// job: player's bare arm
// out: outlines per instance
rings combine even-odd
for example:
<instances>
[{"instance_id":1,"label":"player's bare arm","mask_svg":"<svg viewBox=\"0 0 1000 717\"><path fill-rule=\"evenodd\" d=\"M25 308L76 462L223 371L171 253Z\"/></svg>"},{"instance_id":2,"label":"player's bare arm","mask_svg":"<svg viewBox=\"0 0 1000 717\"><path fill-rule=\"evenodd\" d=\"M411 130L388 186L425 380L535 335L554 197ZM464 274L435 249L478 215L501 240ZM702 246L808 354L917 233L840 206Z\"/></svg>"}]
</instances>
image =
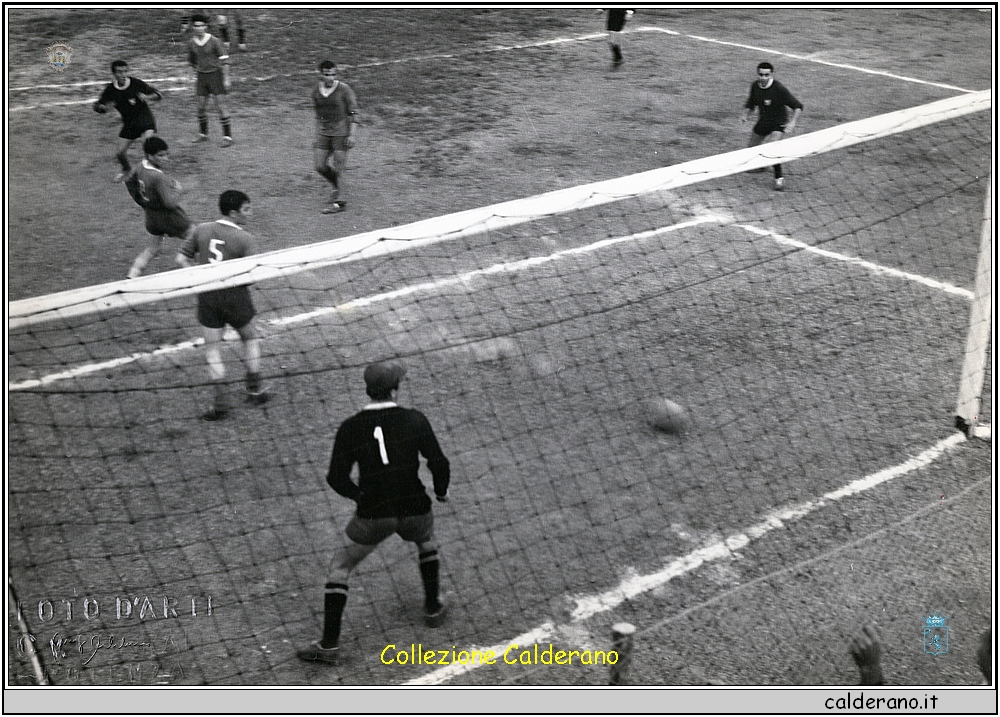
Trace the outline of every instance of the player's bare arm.
<instances>
[{"instance_id":1,"label":"player's bare arm","mask_svg":"<svg viewBox=\"0 0 1000 717\"><path fill-rule=\"evenodd\" d=\"M792 117L786 125L784 131L787 135L794 131L796 123L799 117L802 112L802 108L794 108L793 111Z\"/></svg>"}]
</instances>

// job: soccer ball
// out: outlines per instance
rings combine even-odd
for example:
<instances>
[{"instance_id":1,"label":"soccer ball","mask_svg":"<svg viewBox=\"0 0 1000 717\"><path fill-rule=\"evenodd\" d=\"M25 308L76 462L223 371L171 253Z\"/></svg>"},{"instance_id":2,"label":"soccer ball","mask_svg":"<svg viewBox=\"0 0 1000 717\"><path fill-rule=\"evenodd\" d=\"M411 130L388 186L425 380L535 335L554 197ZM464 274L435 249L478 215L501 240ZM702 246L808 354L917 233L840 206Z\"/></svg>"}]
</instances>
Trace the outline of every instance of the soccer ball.
<instances>
[{"instance_id":1,"label":"soccer ball","mask_svg":"<svg viewBox=\"0 0 1000 717\"><path fill-rule=\"evenodd\" d=\"M658 430L668 433L680 433L685 431L688 427L689 422L686 410L680 405L668 399L662 398L655 398L648 402L647 407L649 423Z\"/></svg>"}]
</instances>

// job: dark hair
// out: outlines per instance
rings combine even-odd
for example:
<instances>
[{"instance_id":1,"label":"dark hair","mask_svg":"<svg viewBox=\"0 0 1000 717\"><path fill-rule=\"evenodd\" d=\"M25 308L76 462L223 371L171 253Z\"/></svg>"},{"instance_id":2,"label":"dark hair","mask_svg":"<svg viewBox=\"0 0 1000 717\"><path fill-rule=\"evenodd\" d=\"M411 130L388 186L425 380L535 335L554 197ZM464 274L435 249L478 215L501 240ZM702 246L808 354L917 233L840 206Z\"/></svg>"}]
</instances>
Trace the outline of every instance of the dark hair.
<instances>
[{"instance_id":1,"label":"dark hair","mask_svg":"<svg viewBox=\"0 0 1000 717\"><path fill-rule=\"evenodd\" d=\"M128 63L126 61L119 59L115 59L117 60L112 61L110 66L113 73L118 67L128 67Z\"/></svg>"},{"instance_id":2,"label":"dark hair","mask_svg":"<svg viewBox=\"0 0 1000 717\"><path fill-rule=\"evenodd\" d=\"M163 139L157 136L153 136L146 139L143 144L143 149L146 154L152 156L164 151L168 150L168 145Z\"/></svg>"},{"instance_id":3,"label":"dark hair","mask_svg":"<svg viewBox=\"0 0 1000 717\"><path fill-rule=\"evenodd\" d=\"M763 69L768 70L773 72L775 67L769 62L765 61L758 64L757 69L759 70Z\"/></svg>"},{"instance_id":4,"label":"dark hair","mask_svg":"<svg viewBox=\"0 0 1000 717\"><path fill-rule=\"evenodd\" d=\"M234 211L241 211L244 204L251 202L248 195L241 191L237 190L226 190L219 196L219 208L222 215L227 216Z\"/></svg>"},{"instance_id":5,"label":"dark hair","mask_svg":"<svg viewBox=\"0 0 1000 717\"><path fill-rule=\"evenodd\" d=\"M199 22L208 25L209 23L209 18L204 14L200 13L196 13L191 16L191 20L192 24Z\"/></svg>"},{"instance_id":6,"label":"dark hair","mask_svg":"<svg viewBox=\"0 0 1000 717\"><path fill-rule=\"evenodd\" d=\"M389 387L383 386L366 386L366 392L369 397L375 401L386 401L391 399L391 392L394 390L398 390L399 384L399 380L397 380L394 385Z\"/></svg>"},{"instance_id":7,"label":"dark hair","mask_svg":"<svg viewBox=\"0 0 1000 717\"><path fill-rule=\"evenodd\" d=\"M328 69L336 69L337 66L335 62L331 60L325 60L319 63L318 68L321 71Z\"/></svg>"}]
</instances>

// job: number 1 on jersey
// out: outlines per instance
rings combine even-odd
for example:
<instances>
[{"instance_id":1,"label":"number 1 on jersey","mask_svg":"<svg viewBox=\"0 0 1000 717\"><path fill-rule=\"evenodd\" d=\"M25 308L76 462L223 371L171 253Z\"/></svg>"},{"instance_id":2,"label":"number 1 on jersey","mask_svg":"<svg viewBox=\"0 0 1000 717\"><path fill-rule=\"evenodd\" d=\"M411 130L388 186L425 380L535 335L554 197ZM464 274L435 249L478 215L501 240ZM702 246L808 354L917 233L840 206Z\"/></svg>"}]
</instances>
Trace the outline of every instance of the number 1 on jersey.
<instances>
[{"instance_id":1,"label":"number 1 on jersey","mask_svg":"<svg viewBox=\"0 0 1000 717\"><path fill-rule=\"evenodd\" d=\"M386 449L383 432L381 426L376 426L373 433L374 437L378 443L381 459L384 465L389 465L389 460Z\"/></svg>"}]
</instances>

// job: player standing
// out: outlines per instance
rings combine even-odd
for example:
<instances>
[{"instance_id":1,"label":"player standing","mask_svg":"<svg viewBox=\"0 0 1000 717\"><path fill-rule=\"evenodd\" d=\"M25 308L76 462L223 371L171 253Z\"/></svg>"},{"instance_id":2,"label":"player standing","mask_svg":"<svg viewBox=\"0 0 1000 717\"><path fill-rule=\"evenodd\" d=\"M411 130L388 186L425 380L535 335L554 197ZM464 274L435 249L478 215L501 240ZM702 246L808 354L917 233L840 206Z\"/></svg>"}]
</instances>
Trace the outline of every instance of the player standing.
<instances>
[{"instance_id":1,"label":"player standing","mask_svg":"<svg viewBox=\"0 0 1000 717\"><path fill-rule=\"evenodd\" d=\"M238 40L238 50L247 51L246 36L241 13L237 10L229 9L226 15L220 14L216 15L216 21L221 39L226 50L230 50L230 35L229 28L231 23L236 28ZM187 34L193 15L201 14L209 18L209 12L200 10L188 11L181 16L181 32Z\"/></svg>"},{"instance_id":2,"label":"player standing","mask_svg":"<svg viewBox=\"0 0 1000 717\"><path fill-rule=\"evenodd\" d=\"M425 597L425 623L432 628L443 624L446 610L439 598L439 556L433 533L432 504L418 475L419 455L423 455L433 478L434 493L438 502L446 502L450 478L450 465L443 453L427 418L419 411L398 406L395 399L406 370L399 362L379 362L368 366L364 372L367 394L373 400L363 410L343 422L336 434L327 480L335 492L357 502L356 513L346 527L347 543L333 559L325 589L323 634L321 639L296 654L304 661L336 663L342 616L348 593L348 578L352 570L384 540L396 532L405 541L416 543ZM349 477L354 464L358 464L359 484L353 483Z\"/></svg>"},{"instance_id":3,"label":"player standing","mask_svg":"<svg viewBox=\"0 0 1000 717\"><path fill-rule=\"evenodd\" d=\"M231 21L236 30L237 36L237 48L242 51L247 51L246 36L241 13L237 10L231 9L226 11L229 14L223 15L221 14L217 16L217 21L221 38L226 49L230 49L230 34L229 29Z\"/></svg>"},{"instance_id":4,"label":"player standing","mask_svg":"<svg viewBox=\"0 0 1000 717\"><path fill-rule=\"evenodd\" d=\"M243 285L204 292L198 295L197 317L203 327L207 359L214 388L213 408L202 416L205 421L216 421L224 418L228 410L224 389L225 369L220 348L226 324L232 326L240 336L244 351L244 359L247 370L245 384L249 400L259 405L267 401L267 394L262 384L260 373L260 343L254 320L255 310L248 286ZM199 224L184 242L176 258L177 263L183 267L191 266L196 257L199 264L213 264L254 254L251 236L242 226L252 213L249 197L245 193L235 190L227 190L219 196L219 210L223 217L215 221Z\"/></svg>"},{"instance_id":5,"label":"player standing","mask_svg":"<svg viewBox=\"0 0 1000 717\"><path fill-rule=\"evenodd\" d=\"M763 141L776 141L793 132L797 120L804 108L803 104L796 99L787 88L774 78L774 66L768 62L761 62L757 67L758 79L751 84L750 92L740 121L745 124L756 108L759 112L758 119L753 127L748 147L759 146ZM780 163L773 166L775 189L781 191L784 186L782 167ZM794 111L789 121L786 107Z\"/></svg>"},{"instance_id":6,"label":"player standing","mask_svg":"<svg viewBox=\"0 0 1000 717\"><path fill-rule=\"evenodd\" d=\"M207 111L209 97L219 113L223 132L222 147L228 147L233 143L230 119L223 98L228 92L231 85L228 66L229 56L220 40L207 32L208 22L207 16L199 13L191 17L194 35L189 42L188 62L196 71L197 110L199 126L199 133L195 141L200 142L208 141L209 125Z\"/></svg>"},{"instance_id":7,"label":"player standing","mask_svg":"<svg viewBox=\"0 0 1000 717\"><path fill-rule=\"evenodd\" d=\"M119 59L111 63L113 81L107 85L93 107L94 111L105 115L113 106L121 116L122 124L115 157L121 166L121 170L113 180L116 182L122 181L131 169L128 157L128 151L137 139L146 139L156 134L156 126L154 117L148 103L161 100L162 96L158 90L139 79L128 75L129 68L126 61Z\"/></svg>"},{"instance_id":8,"label":"player standing","mask_svg":"<svg viewBox=\"0 0 1000 717\"><path fill-rule=\"evenodd\" d=\"M355 144L354 135L357 107L355 93L347 84L337 79L338 73L336 63L326 59L318 65L320 81L313 91L312 97L317 119L317 136L314 148L314 168L334 186L328 207L323 210L324 214L338 213L345 208L346 202L342 199L347 152ZM328 163L332 154L333 166Z\"/></svg>"},{"instance_id":9,"label":"player standing","mask_svg":"<svg viewBox=\"0 0 1000 717\"><path fill-rule=\"evenodd\" d=\"M160 250L164 235L185 239L193 226L178 201L182 188L179 182L168 178L164 171L169 164L170 159L167 142L154 135L143 142L145 158L125 179L125 185L132 197L145 211L146 229L152 236L151 244L136 257L127 275L130 280L139 277L148 263Z\"/></svg>"}]
</instances>

